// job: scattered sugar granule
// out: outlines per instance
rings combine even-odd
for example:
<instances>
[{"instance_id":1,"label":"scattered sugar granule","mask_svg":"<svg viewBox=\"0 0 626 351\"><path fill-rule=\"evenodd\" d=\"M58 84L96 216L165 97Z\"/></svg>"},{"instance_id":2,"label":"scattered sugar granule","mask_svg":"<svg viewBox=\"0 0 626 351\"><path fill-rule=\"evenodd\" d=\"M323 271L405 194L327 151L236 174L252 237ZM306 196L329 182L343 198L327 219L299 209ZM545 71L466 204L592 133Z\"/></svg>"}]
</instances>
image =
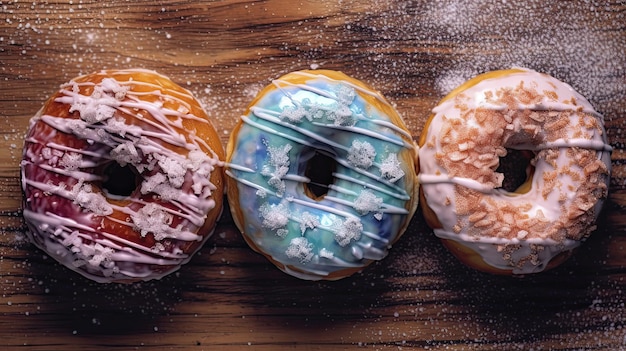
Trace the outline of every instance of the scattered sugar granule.
<instances>
[{"instance_id":1,"label":"scattered sugar granule","mask_svg":"<svg viewBox=\"0 0 626 351\"><path fill-rule=\"evenodd\" d=\"M165 175L161 173L157 173L152 176L145 177L141 185L141 193L143 194L147 194L151 192L155 192L158 190L156 190L160 185L165 184L167 179Z\"/></svg>"},{"instance_id":2,"label":"scattered sugar granule","mask_svg":"<svg viewBox=\"0 0 626 351\"><path fill-rule=\"evenodd\" d=\"M328 114L328 118L334 121L334 124L338 126L352 126L356 123L356 119L354 118L353 113L347 105L338 105L332 113Z\"/></svg>"}]
</instances>

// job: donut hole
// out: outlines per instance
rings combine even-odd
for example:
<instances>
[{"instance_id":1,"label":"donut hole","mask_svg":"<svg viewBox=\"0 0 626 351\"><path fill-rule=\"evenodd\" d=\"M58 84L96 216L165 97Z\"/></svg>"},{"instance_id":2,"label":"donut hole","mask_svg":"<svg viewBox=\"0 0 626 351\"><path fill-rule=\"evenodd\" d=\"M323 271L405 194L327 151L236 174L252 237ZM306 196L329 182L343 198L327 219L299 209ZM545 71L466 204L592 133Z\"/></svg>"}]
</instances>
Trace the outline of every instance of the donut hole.
<instances>
[{"instance_id":1,"label":"donut hole","mask_svg":"<svg viewBox=\"0 0 626 351\"><path fill-rule=\"evenodd\" d=\"M535 168L531 165L531 161L534 156L532 151L525 150L507 149L507 155L500 157L499 167L495 171L503 174L504 176L501 189L502 189L508 192L523 193L528 191L529 187L525 186L532 178L532 174Z\"/></svg>"},{"instance_id":2,"label":"donut hole","mask_svg":"<svg viewBox=\"0 0 626 351\"><path fill-rule=\"evenodd\" d=\"M307 161L305 168L304 175L311 180L310 182L304 184L305 194L312 199L319 201L328 193L329 185L333 184L335 180L334 174L337 169L337 163L333 157L325 153L315 150L312 154L311 158Z\"/></svg>"},{"instance_id":3,"label":"donut hole","mask_svg":"<svg viewBox=\"0 0 626 351\"><path fill-rule=\"evenodd\" d=\"M130 196L141 183L139 173L133 166L129 165L122 166L116 162L112 162L104 168L102 188L107 197L114 198L124 198Z\"/></svg>"}]
</instances>

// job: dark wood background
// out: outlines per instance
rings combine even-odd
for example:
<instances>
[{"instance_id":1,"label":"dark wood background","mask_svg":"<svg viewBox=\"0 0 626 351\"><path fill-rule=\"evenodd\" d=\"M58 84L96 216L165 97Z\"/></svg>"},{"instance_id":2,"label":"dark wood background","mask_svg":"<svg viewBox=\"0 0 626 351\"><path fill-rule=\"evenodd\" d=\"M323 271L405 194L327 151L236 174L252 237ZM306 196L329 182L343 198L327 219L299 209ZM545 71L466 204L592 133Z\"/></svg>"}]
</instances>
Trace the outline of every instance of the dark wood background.
<instances>
[{"instance_id":1,"label":"dark wood background","mask_svg":"<svg viewBox=\"0 0 626 351\"><path fill-rule=\"evenodd\" d=\"M117 349L182 350L339 350L364 349L397 350L421 349L438 350L626 350L626 164L626 1L504 1L500 0L382 1L103 1L67 1L0 1L0 312L0 349L56 350ZM290 71L314 67L341 70L380 89L396 106L417 138L430 110L451 87L480 72L513 66L524 66L549 73L573 85L605 115L610 144L614 147L611 191L597 231L569 262L554 270L525 278L497 277L475 272L457 263L432 235L418 212L409 229L386 259L349 278L335 282L305 282L283 274L247 247L226 215L216 233L196 257L179 272L160 281L124 286L92 283L53 262L24 239L18 164L29 119L61 84L77 75L107 68L141 67L157 70L191 90L203 102L224 140L254 94L272 79Z\"/></svg>"}]
</instances>

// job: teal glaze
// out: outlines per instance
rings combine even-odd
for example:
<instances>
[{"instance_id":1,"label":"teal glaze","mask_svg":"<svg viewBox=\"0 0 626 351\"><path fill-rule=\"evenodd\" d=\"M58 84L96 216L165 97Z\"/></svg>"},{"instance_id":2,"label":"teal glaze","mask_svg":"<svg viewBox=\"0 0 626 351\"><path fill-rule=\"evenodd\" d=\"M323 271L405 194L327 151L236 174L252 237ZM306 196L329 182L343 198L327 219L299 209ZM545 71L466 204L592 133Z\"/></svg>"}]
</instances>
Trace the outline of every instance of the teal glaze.
<instances>
[{"instance_id":1,"label":"teal glaze","mask_svg":"<svg viewBox=\"0 0 626 351\"><path fill-rule=\"evenodd\" d=\"M381 166L391 154L416 153L410 135L392 124L389 116L371 106L362 96L369 94L383 100L377 94L341 81L336 81L321 75L312 75L305 85L293 85L280 80L274 82L276 88L262 97L242 119L243 123L234 142L234 150L230 159L228 173L237 183L241 208L243 215L242 232L263 251L277 261L293 266L306 273L296 272L286 269L287 273L306 279L322 279L330 273L352 267L362 267L374 260L379 260L386 256L389 245L395 240L412 211L406 209L414 190L415 165L400 163L399 168L405 174L397 180L381 173ZM308 161L317 151L332 157L337 163L334 181L329 187L327 194L319 201L305 195L305 184L310 181L304 176ZM355 141L366 149L375 150L375 156L365 153L362 162L355 162L349 151ZM363 201L364 209L354 204L360 195L375 201ZM342 235L347 224L350 229L347 235Z\"/></svg>"}]
</instances>

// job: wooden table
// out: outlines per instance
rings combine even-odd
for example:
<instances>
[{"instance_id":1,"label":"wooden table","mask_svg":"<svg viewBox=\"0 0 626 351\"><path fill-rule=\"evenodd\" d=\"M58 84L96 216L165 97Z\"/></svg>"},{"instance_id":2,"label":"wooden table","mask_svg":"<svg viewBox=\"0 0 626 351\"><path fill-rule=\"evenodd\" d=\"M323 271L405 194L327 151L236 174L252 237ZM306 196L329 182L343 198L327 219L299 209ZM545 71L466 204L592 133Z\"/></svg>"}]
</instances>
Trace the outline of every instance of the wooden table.
<instances>
[{"instance_id":1,"label":"wooden table","mask_svg":"<svg viewBox=\"0 0 626 351\"><path fill-rule=\"evenodd\" d=\"M622 1L486 1L482 3L468 0L422 1L134 1L0 1L0 344L0 349L55 350L119 349L176 350L339 350L365 349L396 350L523 350L626 349L626 213L626 3ZM201 252L178 273L158 281L127 286L94 284L64 268L25 241L18 167L28 120L58 86L77 75L105 68L143 67L159 71L191 90L205 104L225 143L234 124L256 92L274 78L293 70L315 67L341 70L379 88L397 107L415 136L419 134L432 106L455 85L482 71L521 65L551 74L573 85L605 115L610 143L614 148L610 196L595 233L570 261L555 270L522 278L498 277L475 272L459 264L436 240L418 212L409 229L385 260L350 278L335 282L304 282L284 274L247 247L227 216Z\"/></svg>"}]
</instances>

